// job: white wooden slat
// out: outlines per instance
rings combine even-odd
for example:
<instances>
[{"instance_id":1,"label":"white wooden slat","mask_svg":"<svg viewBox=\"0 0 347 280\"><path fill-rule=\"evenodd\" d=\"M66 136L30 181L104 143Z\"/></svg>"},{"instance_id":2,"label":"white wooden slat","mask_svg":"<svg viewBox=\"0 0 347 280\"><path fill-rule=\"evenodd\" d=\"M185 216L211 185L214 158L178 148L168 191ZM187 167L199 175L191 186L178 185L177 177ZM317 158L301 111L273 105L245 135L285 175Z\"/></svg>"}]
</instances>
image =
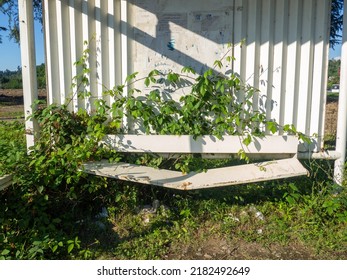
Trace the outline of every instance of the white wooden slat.
<instances>
[{"instance_id":1,"label":"white wooden slat","mask_svg":"<svg viewBox=\"0 0 347 280\"><path fill-rule=\"evenodd\" d=\"M247 58L247 49L246 45L248 28L248 4L249 0L243 0L242 3L242 21L241 25L242 31L242 35L241 39L243 44L241 47L241 58L240 75L241 81L245 82L247 78L246 74ZM238 95L238 99L242 102L242 101Z\"/></svg>"},{"instance_id":2,"label":"white wooden slat","mask_svg":"<svg viewBox=\"0 0 347 280\"><path fill-rule=\"evenodd\" d=\"M102 7L101 0L95 0L95 5L94 9L95 15L95 54L96 64L95 62L96 67L95 72L96 70L96 90L95 95L98 99L102 99L102 93L104 89L103 86L105 78L106 73L102 70L104 70L104 61L103 56L106 56L105 50L103 47L104 40L103 35L103 25L104 25L102 21Z\"/></svg>"},{"instance_id":3,"label":"white wooden slat","mask_svg":"<svg viewBox=\"0 0 347 280\"><path fill-rule=\"evenodd\" d=\"M34 146L35 135L38 131L38 125L36 121L28 117L35 111L36 106L34 102L38 99L36 68L35 45L34 27L33 10L32 3L29 1L24 1L20 0L18 3L18 9L20 21L19 22L21 46L20 44L21 54L22 77L24 101L24 107L26 135L26 140L27 148Z\"/></svg>"},{"instance_id":4,"label":"white wooden slat","mask_svg":"<svg viewBox=\"0 0 347 280\"><path fill-rule=\"evenodd\" d=\"M58 40L57 35L56 2L52 1L46 0L44 2L45 12L44 10L45 26L45 44L46 60L47 82L48 100L50 104L55 103L59 104L60 102L59 91L60 93L60 86L59 82L60 78L59 71L59 67L57 67L59 58L57 45L56 42Z\"/></svg>"},{"instance_id":5,"label":"white wooden slat","mask_svg":"<svg viewBox=\"0 0 347 280\"><path fill-rule=\"evenodd\" d=\"M315 46L313 66L312 72L313 70L312 92L311 105L310 103L307 109L310 115L309 132L310 135L317 134L319 135L319 140L318 147L320 148L323 144L322 142L324 130L322 131L319 118L317 122L317 116L321 115L323 111L321 104L325 104L326 86L326 82L322 82L326 80L326 70L325 66L326 62L327 44L326 40L327 36L327 25L328 17L326 11L328 8L328 1L322 0L318 0L316 4L317 10L315 21Z\"/></svg>"},{"instance_id":6,"label":"white wooden slat","mask_svg":"<svg viewBox=\"0 0 347 280\"><path fill-rule=\"evenodd\" d=\"M69 50L71 45L69 41L70 37L69 32L70 31L69 24L68 9L67 1L56 1L57 25L57 35L60 40L57 40L58 50L58 57L60 58L58 61L59 74L60 92L58 93L60 97L60 104L65 104L66 100L69 96L71 91L71 59Z\"/></svg>"},{"instance_id":7,"label":"white wooden slat","mask_svg":"<svg viewBox=\"0 0 347 280\"><path fill-rule=\"evenodd\" d=\"M217 139L215 136L208 136L198 137L195 141L192 135L183 135L179 136L169 135L127 135L107 135L103 141L108 147L113 148L121 152L131 152L142 153L146 152L157 153L208 153L212 154L233 153L238 153L242 148L248 153L272 153L293 154L297 153L298 145L298 139L294 136L270 136L262 138L256 138L248 147L241 143L243 139L241 136L224 136L222 140Z\"/></svg>"},{"instance_id":8,"label":"white wooden slat","mask_svg":"<svg viewBox=\"0 0 347 280\"><path fill-rule=\"evenodd\" d=\"M318 119L319 128L318 133L318 139L319 147L323 149L324 141L325 122L326 108L326 100L327 96L326 92L328 80L328 68L329 62L328 64L329 56L329 39L330 31L329 29L330 15L326 13L324 18L325 24L325 30L324 34L323 39L325 43L323 55L322 57L323 61L322 70L321 85L320 108L319 112L320 112ZM329 1L326 1L324 9L326 11L330 11L331 6ZM317 120L317 116L312 118L312 121Z\"/></svg>"},{"instance_id":9,"label":"white wooden slat","mask_svg":"<svg viewBox=\"0 0 347 280\"><path fill-rule=\"evenodd\" d=\"M212 169L200 173L192 172L184 175L180 172L154 168L125 163L109 163L106 161L85 164L83 170L88 173L100 176L135 182L145 184L155 185L173 189L186 190L192 190L217 187L244 184L262 181L273 180L299 176L308 175L307 171L296 158L259 163Z\"/></svg>"},{"instance_id":10,"label":"white wooden slat","mask_svg":"<svg viewBox=\"0 0 347 280\"><path fill-rule=\"evenodd\" d=\"M113 1L108 1L107 12L107 29L108 35L107 34L108 43L108 55L109 63L108 68L109 74L108 72L109 80L109 89L113 88L116 84L116 55L115 32L116 24L115 13L116 3Z\"/></svg>"},{"instance_id":11,"label":"white wooden slat","mask_svg":"<svg viewBox=\"0 0 347 280\"><path fill-rule=\"evenodd\" d=\"M263 0L262 11L262 21L261 25L262 29L261 35L260 58L260 66L259 73L260 81L259 88L262 92L261 97L259 101L261 102L260 107L265 110L267 119L272 119L272 107L273 99L272 101L273 65L273 55L274 33L274 16L275 0Z\"/></svg>"},{"instance_id":12,"label":"white wooden slat","mask_svg":"<svg viewBox=\"0 0 347 280\"><path fill-rule=\"evenodd\" d=\"M91 37L90 39L89 22L89 1L91 0L86 0L82 1L82 27L83 25L82 32L83 42L90 42ZM90 98L85 98L84 105L84 107L87 111L89 114L91 111L91 107ZM90 84L84 86L84 90L89 93L91 90ZM85 67L88 69L90 68L90 61L88 60ZM86 74L91 84L91 80L92 78L90 74ZM85 46L82 47L85 48Z\"/></svg>"},{"instance_id":13,"label":"white wooden slat","mask_svg":"<svg viewBox=\"0 0 347 280\"><path fill-rule=\"evenodd\" d=\"M241 71L241 49L242 51L240 44L245 35L243 32L245 30L242 28L243 16L242 18L243 12L243 1L241 0L236 0L234 1L233 22L233 26L234 24L233 31L233 42L234 47L233 51L235 59L234 64L233 71L239 75L240 75Z\"/></svg>"},{"instance_id":14,"label":"white wooden slat","mask_svg":"<svg viewBox=\"0 0 347 280\"><path fill-rule=\"evenodd\" d=\"M81 65L74 65L74 63L80 60L84 51L86 47L84 44L84 37L83 14L83 4L84 0L74 0L75 4L75 13L74 11L75 17L75 41L76 47L75 45L76 51L75 60L72 59L72 67L75 69L77 76L80 75L83 69ZM78 82L78 86L79 88L77 93L76 91L73 92L74 96L74 108L77 104L77 106L76 110L80 109L78 108L85 109L86 107L86 101L78 96L78 92L85 90L84 89L82 85L82 88L79 80ZM76 77L75 75L71 78Z\"/></svg>"},{"instance_id":15,"label":"white wooden slat","mask_svg":"<svg viewBox=\"0 0 347 280\"><path fill-rule=\"evenodd\" d=\"M296 109L297 118L297 122L296 126L298 130L309 134L307 127L307 121L310 117L308 114L307 109L312 91L312 62L313 42L312 42L314 31L314 26L313 24L315 8L314 1L312 0L305 0L302 4L305 11L302 22L301 51L300 68L299 89L296 93L297 104Z\"/></svg>"},{"instance_id":16,"label":"white wooden slat","mask_svg":"<svg viewBox=\"0 0 347 280\"><path fill-rule=\"evenodd\" d=\"M285 107L281 109L284 110L284 124L292 124L296 125L294 117L294 95L298 88L297 77L300 75L296 73L299 71L298 63L299 59L299 47L298 36L301 36L298 31L301 27L300 20L300 15L299 10L301 9L300 4L301 0L291 0L289 7L288 37L287 56L287 63L288 67L286 73L286 78L285 101Z\"/></svg>"},{"instance_id":17,"label":"white wooden slat","mask_svg":"<svg viewBox=\"0 0 347 280\"><path fill-rule=\"evenodd\" d=\"M59 104L63 104L65 99L65 74L64 76L65 67L64 44L64 39L63 35L65 31L62 25L63 25L64 17L63 19L62 9L63 1L56 1L56 7L57 29L57 37L60 39L57 42L58 55L59 59L57 62L56 66L59 70L59 99Z\"/></svg>"},{"instance_id":18,"label":"white wooden slat","mask_svg":"<svg viewBox=\"0 0 347 280\"><path fill-rule=\"evenodd\" d=\"M286 79L287 65L287 50L288 18L288 7L289 9L288 1L284 0L277 0L276 3L275 20L274 47L273 70L273 82L272 97L273 101L272 118L276 120L280 125L284 125L284 121L285 95Z\"/></svg>"},{"instance_id":19,"label":"white wooden slat","mask_svg":"<svg viewBox=\"0 0 347 280\"><path fill-rule=\"evenodd\" d=\"M248 5L248 25L246 45L246 56L247 60L246 65L246 83L256 88L259 88L259 53L260 35L261 31L260 26L260 19L261 5L262 1L254 0L249 0ZM253 110L258 110L258 106L259 94L255 92L253 100Z\"/></svg>"},{"instance_id":20,"label":"white wooden slat","mask_svg":"<svg viewBox=\"0 0 347 280\"><path fill-rule=\"evenodd\" d=\"M121 77L122 83L124 83L128 75L128 25L127 27L128 21L128 2L124 0L119 0L121 1L120 6L121 10L120 13L120 18L121 24L120 22L121 36L120 40L121 48ZM132 129L127 126L129 125L127 117L123 117L123 123L123 128ZM126 86L123 91L123 96L128 96L128 90Z\"/></svg>"},{"instance_id":21,"label":"white wooden slat","mask_svg":"<svg viewBox=\"0 0 347 280\"><path fill-rule=\"evenodd\" d=\"M70 33L70 51L71 61L72 63L70 64L71 70L71 78L76 77L77 75L77 69L74 63L78 60L77 47L78 44L76 36L77 36L76 31L77 28L76 23L76 12L74 11L78 10L77 5L78 5L77 1L73 0L69 0L69 11ZM78 112L78 98L77 94L75 94L77 91L77 87L76 81L73 81L76 85L72 85L71 88L71 93L73 94L71 102L71 106L72 106L74 112Z\"/></svg>"},{"instance_id":22,"label":"white wooden slat","mask_svg":"<svg viewBox=\"0 0 347 280\"><path fill-rule=\"evenodd\" d=\"M122 84L122 64L121 41L121 34L120 30L121 22L121 0L117 0L115 1L108 1L108 33L109 65L109 77L110 89L111 89L118 85ZM110 97L110 105L114 101L114 97Z\"/></svg>"},{"instance_id":23,"label":"white wooden slat","mask_svg":"<svg viewBox=\"0 0 347 280\"><path fill-rule=\"evenodd\" d=\"M107 101L109 101L109 97L105 99L105 97L103 93L106 89L110 89L110 75L109 66L112 62L108 59L110 58L110 53L108 41L109 41L108 36L109 35L108 28L108 1L101 1L101 50L102 72L102 88L100 96L100 98L104 99Z\"/></svg>"},{"instance_id":24,"label":"white wooden slat","mask_svg":"<svg viewBox=\"0 0 347 280\"><path fill-rule=\"evenodd\" d=\"M89 49L90 53L89 57L90 83L90 88L91 96L89 100L89 104L91 109L91 113L95 113L95 101L98 97L98 76L97 67L98 60L97 43L97 39L96 21L97 23L96 16L96 12L97 10L95 6L95 2L99 0L88 0L88 16L89 14L88 20L89 42Z\"/></svg>"}]
</instances>

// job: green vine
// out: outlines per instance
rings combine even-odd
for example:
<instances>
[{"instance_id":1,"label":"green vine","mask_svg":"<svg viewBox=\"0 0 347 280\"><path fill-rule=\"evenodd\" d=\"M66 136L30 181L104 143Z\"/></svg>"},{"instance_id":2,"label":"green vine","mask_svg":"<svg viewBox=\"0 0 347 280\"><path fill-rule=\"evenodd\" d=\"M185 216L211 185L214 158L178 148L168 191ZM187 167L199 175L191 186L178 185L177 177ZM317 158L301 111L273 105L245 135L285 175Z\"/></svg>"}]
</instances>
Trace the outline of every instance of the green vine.
<instances>
[{"instance_id":1,"label":"green vine","mask_svg":"<svg viewBox=\"0 0 347 280\"><path fill-rule=\"evenodd\" d=\"M104 98L94 100L94 111L85 125L90 138L100 139L107 134L114 134L135 133L165 135L191 135L195 138L204 135L212 135L220 139L225 135L238 135L242 137L242 142L245 148L254 141L254 137L262 137L269 133L275 134L279 132L296 135L301 140L308 142L309 138L297 131L293 125L280 126L276 121L267 119L265 111L261 109L255 110L254 97L259 91L255 88L242 82L237 74L228 72L222 73L225 66L235 59L229 55L230 49L220 60L216 60L212 69L208 69L200 75L191 67L183 67L181 73L171 71L164 73L156 69L152 70L146 77L139 77L137 72L128 76L123 84L103 92L104 97L110 96L114 102L108 105ZM88 76L90 72L88 68L89 49L86 48L76 66L80 67L79 75L73 78L73 87L75 91L72 98L67 101L67 106L76 95L81 99L89 98L93 95L88 91L90 82ZM181 155L172 162L171 167L189 173L197 156ZM245 149L241 149L238 154L239 159L250 162ZM151 155L156 166L161 166L166 161L155 155ZM168 92L180 93L187 90L191 91L175 99ZM84 110L80 110L76 115L85 117L89 114ZM145 94L137 87L140 83L146 90ZM51 135L60 135L55 131L50 131ZM146 159L145 164L151 164L151 160ZM134 157L128 156L128 160ZM126 126L123 121L127 120ZM137 156L135 162L139 161Z\"/></svg>"}]
</instances>

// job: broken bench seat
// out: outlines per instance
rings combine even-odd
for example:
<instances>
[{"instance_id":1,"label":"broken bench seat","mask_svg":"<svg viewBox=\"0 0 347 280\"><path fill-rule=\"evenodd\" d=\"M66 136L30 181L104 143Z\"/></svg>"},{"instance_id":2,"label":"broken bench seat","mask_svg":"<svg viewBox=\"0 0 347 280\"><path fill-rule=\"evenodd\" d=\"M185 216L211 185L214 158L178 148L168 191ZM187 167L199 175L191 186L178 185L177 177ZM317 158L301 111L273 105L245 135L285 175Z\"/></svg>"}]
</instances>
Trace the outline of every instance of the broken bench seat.
<instances>
[{"instance_id":1,"label":"broken bench seat","mask_svg":"<svg viewBox=\"0 0 347 280\"><path fill-rule=\"evenodd\" d=\"M285 159L274 160L258 163L211 169L204 172L191 172L188 174L182 174L181 172L126 163L110 163L105 160L98 162L84 163L84 171L90 174L123 180L153 185L182 190L191 190L234 185L286 178L307 175L308 171L304 168L296 157L298 146L298 141L296 137L292 136L276 136L257 138L248 146L242 145L242 136L225 136L221 139L211 136L203 136L195 139L190 135L175 136L159 135L108 135L103 142L107 146L120 152L168 154L191 153L222 155L236 154L243 148L247 154L256 154L261 157L262 156L279 154Z\"/></svg>"},{"instance_id":2,"label":"broken bench seat","mask_svg":"<svg viewBox=\"0 0 347 280\"><path fill-rule=\"evenodd\" d=\"M120 162L118 163L110 163L106 160L98 162L93 162L84 164L84 171L90 174L145 184L153 185L180 190L192 190L234 185L286 178L305 175L308 175L308 171L303 167L297 158L285 159L252 164L241 165L221 168L209 169L205 172L191 172L187 174L183 174L178 171L174 171Z\"/></svg>"}]
</instances>

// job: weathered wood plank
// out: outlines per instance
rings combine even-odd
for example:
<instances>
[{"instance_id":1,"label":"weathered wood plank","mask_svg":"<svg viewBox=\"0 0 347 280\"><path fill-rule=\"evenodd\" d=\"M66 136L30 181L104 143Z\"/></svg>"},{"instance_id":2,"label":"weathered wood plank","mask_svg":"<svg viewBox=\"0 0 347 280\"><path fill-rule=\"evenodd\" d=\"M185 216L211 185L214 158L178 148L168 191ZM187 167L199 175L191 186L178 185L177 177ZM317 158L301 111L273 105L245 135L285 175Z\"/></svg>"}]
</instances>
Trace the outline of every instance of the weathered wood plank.
<instances>
[{"instance_id":1,"label":"weathered wood plank","mask_svg":"<svg viewBox=\"0 0 347 280\"><path fill-rule=\"evenodd\" d=\"M1 176L0 179L0 191L3 190L12 184L12 177L13 179L12 175L4 175L6 176Z\"/></svg>"},{"instance_id":2,"label":"weathered wood plank","mask_svg":"<svg viewBox=\"0 0 347 280\"><path fill-rule=\"evenodd\" d=\"M220 168L210 169L205 172L198 173L194 172L185 175L180 172L154 168L125 163L110 163L106 161L87 163L84 166L84 171L91 174L128 181L160 186L168 188L183 190L189 190L227 186L263 181L307 175L307 171L296 158L282 160Z\"/></svg>"},{"instance_id":3,"label":"weathered wood plank","mask_svg":"<svg viewBox=\"0 0 347 280\"><path fill-rule=\"evenodd\" d=\"M220 140L214 136L206 136L198 137L195 141L192 135L183 135L179 136L169 135L107 135L103 142L111 148L115 149L121 152L146 153L168 153L172 154L179 153L206 153L213 154L238 153L242 148L246 153L269 154L273 154L277 153L282 154L296 154L298 149L298 139L294 136L270 136L261 138L257 137L249 146L244 145L242 136L225 136Z\"/></svg>"}]
</instances>

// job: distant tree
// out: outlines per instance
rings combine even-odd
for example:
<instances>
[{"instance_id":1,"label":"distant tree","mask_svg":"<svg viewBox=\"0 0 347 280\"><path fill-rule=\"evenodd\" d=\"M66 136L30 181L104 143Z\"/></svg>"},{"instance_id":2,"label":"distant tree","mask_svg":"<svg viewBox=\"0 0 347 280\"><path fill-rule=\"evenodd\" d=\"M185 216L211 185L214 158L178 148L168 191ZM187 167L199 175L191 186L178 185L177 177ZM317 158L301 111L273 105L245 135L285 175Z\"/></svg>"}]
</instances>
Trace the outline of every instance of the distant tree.
<instances>
[{"instance_id":1,"label":"distant tree","mask_svg":"<svg viewBox=\"0 0 347 280\"><path fill-rule=\"evenodd\" d=\"M341 61L339 60L329 60L328 75L328 89L331 89L334 84L339 84L340 80L340 69Z\"/></svg>"},{"instance_id":2,"label":"distant tree","mask_svg":"<svg viewBox=\"0 0 347 280\"><path fill-rule=\"evenodd\" d=\"M334 47L341 42L341 38L340 31L342 30L343 24L343 0L333 0L332 3L331 17L330 36L330 48L331 46L334 50Z\"/></svg>"},{"instance_id":3,"label":"distant tree","mask_svg":"<svg viewBox=\"0 0 347 280\"><path fill-rule=\"evenodd\" d=\"M18 6L18 0L0 0L0 13L1 13L7 16L8 20L8 27L0 26L0 31L3 31L8 30L9 32L9 39L13 39L17 42L19 42L19 29ZM33 0L33 4L34 14L35 20L39 20L42 24L42 0ZM0 43L2 42L2 38L0 34Z\"/></svg>"}]
</instances>

